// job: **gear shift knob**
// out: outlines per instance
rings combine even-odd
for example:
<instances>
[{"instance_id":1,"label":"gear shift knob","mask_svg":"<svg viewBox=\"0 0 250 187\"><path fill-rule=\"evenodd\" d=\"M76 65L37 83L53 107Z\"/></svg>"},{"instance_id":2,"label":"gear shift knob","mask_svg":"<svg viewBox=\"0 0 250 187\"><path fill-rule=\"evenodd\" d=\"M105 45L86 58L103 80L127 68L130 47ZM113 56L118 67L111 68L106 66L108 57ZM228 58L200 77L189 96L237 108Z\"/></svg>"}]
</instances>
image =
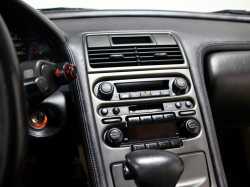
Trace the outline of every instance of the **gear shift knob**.
<instances>
[{"instance_id":1,"label":"gear shift knob","mask_svg":"<svg viewBox=\"0 0 250 187\"><path fill-rule=\"evenodd\" d=\"M123 165L123 172L125 180L134 179L137 187L175 187L184 169L184 164L181 158L177 155L173 153L165 151L159 150L152 150L143 150L132 152L126 155L126 161Z\"/></svg>"}]
</instances>

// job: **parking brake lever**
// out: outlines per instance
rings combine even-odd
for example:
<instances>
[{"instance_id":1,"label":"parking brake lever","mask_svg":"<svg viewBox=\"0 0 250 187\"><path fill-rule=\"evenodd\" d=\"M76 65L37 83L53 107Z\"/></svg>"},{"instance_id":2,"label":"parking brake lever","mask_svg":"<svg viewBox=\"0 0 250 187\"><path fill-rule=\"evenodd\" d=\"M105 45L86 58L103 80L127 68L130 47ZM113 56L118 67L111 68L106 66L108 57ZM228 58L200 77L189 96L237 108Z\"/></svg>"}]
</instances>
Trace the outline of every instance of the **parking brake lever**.
<instances>
[{"instance_id":1,"label":"parking brake lever","mask_svg":"<svg viewBox=\"0 0 250 187\"><path fill-rule=\"evenodd\" d=\"M32 61L26 61L22 63L20 67L23 77L24 81L24 85L26 89L28 102L29 104L29 108L33 107L35 105L40 103L49 96L53 93L60 88L61 84L62 85L68 84L76 79L78 75L76 66L72 64L67 63L62 63L56 64L42 60L36 60Z\"/></svg>"}]
</instances>

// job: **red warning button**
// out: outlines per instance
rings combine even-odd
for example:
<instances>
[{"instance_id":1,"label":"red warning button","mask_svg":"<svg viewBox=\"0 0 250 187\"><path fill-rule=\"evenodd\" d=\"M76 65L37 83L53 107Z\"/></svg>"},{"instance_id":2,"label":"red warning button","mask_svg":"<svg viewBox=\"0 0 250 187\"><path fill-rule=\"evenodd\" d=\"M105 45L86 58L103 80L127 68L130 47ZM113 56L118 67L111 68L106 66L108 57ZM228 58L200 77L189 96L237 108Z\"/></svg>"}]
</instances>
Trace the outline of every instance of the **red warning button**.
<instances>
[{"instance_id":1,"label":"red warning button","mask_svg":"<svg viewBox=\"0 0 250 187\"><path fill-rule=\"evenodd\" d=\"M56 69L55 75L58 77L59 75L60 77L61 71L60 73L59 69Z\"/></svg>"}]
</instances>

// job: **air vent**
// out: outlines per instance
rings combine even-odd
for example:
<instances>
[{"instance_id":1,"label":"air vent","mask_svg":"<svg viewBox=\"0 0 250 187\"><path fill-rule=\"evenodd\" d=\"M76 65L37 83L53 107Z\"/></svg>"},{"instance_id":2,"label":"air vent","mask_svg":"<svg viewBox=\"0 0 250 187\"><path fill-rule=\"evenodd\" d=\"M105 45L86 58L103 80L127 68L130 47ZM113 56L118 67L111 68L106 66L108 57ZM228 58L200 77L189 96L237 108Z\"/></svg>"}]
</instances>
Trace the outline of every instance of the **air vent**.
<instances>
[{"instance_id":1,"label":"air vent","mask_svg":"<svg viewBox=\"0 0 250 187\"><path fill-rule=\"evenodd\" d=\"M179 48L178 45L158 45L152 46L142 46L132 47L134 46L118 47L92 48L88 48L89 60L90 66L93 68L103 68L114 67L131 66L154 65L180 64L184 63L183 57Z\"/></svg>"}]
</instances>

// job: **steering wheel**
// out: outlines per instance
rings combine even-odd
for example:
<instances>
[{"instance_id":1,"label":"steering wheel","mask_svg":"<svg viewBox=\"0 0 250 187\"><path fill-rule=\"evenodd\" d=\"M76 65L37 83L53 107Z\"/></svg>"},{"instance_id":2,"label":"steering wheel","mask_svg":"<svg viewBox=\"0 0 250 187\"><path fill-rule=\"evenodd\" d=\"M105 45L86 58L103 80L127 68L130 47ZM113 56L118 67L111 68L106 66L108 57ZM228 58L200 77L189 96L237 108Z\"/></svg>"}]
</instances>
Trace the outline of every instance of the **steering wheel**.
<instances>
[{"instance_id":1,"label":"steering wheel","mask_svg":"<svg viewBox=\"0 0 250 187\"><path fill-rule=\"evenodd\" d=\"M0 187L6 187L19 186L23 171L24 167L24 163L26 154L28 134L27 126L27 115L26 102L22 80L20 73L19 64L14 47L7 28L0 14L0 36L1 40L0 45Z\"/></svg>"}]
</instances>

